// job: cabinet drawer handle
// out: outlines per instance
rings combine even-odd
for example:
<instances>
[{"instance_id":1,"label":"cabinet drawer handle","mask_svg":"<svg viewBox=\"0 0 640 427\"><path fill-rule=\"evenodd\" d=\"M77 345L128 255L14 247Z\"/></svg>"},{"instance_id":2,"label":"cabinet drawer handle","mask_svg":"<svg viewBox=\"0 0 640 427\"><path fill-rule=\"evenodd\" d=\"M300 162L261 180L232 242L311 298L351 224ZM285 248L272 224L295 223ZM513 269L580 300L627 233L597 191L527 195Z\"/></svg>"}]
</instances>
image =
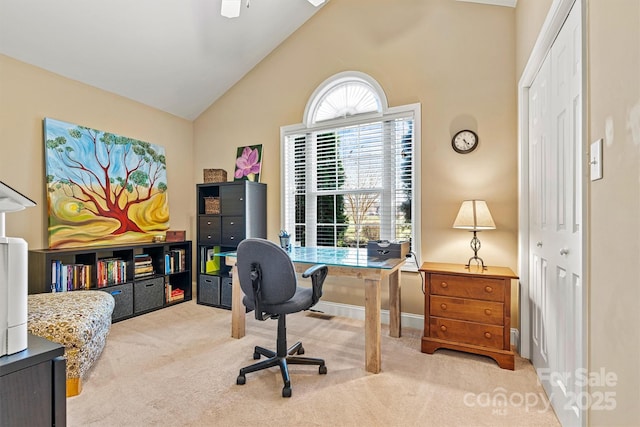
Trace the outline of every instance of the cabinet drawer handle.
<instances>
[{"instance_id":1,"label":"cabinet drawer handle","mask_svg":"<svg viewBox=\"0 0 640 427\"><path fill-rule=\"evenodd\" d=\"M442 288L446 288L448 287L448 283L443 281L442 283L441 281L441 286Z\"/></svg>"},{"instance_id":2,"label":"cabinet drawer handle","mask_svg":"<svg viewBox=\"0 0 640 427\"><path fill-rule=\"evenodd\" d=\"M485 292L490 293L494 290L493 289L491 286L486 286L485 288Z\"/></svg>"},{"instance_id":3,"label":"cabinet drawer handle","mask_svg":"<svg viewBox=\"0 0 640 427\"><path fill-rule=\"evenodd\" d=\"M211 221L207 221L207 225L211 225L212 224Z\"/></svg>"},{"instance_id":4,"label":"cabinet drawer handle","mask_svg":"<svg viewBox=\"0 0 640 427\"><path fill-rule=\"evenodd\" d=\"M444 325L443 325L439 328L444 332L448 331L447 330L447 327Z\"/></svg>"},{"instance_id":5,"label":"cabinet drawer handle","mask_svg":"<svg viewBox=\"0 0 640 427\"><path fill-rule=\"evenodd\" d=\"M446 310L447 309L447 305L443 303L440 305L442 310Z\"/></svg>"},{"instance_id":6,"label":"cabinet drawer handle","mask_svg":"<svg viewBox=\"0 0 640 427\"><path fill-rule=\"evenodd\" d=\"M490 309L485 309L485 314L489 316L493 313L492 312Z\"/></svg>"},{"instance_id":7,"label":"cabinet drawer handle","mask_svg":"<svg viewBox=\"0 0 640 427\"><path fill-rule=\"evenodd\" d=\"M234 225L235 224L232 220L230 223L230 225Z\"/></svg>"},{"instance_id":8,"label":"cabinet drawer handle","mask_svg":"<svg viewBox=\"0 0 640 427\"><path fill-rule=\"evenodd\" d=\"M243 197L240 197L239 200L242 201L244 200Z\"/></svg>"},{"instance_id":9,"label":"cabinet drawer handle","mask_svg":"<svg viewBox=\"0 0 640 427\"><path fill-rule=\"evenodd\" d=\"M211 239L212 237L213 236L209 235L208 234L207 239Z\"/></svg>"},{"instance_id":10,"label":"cabinet drawer handle","mask_svg":"<svg viewBox=\"0 0 640 427\"><path fill-rule=\"evenodd\" d=\"M488 332L485 332L484 334L485 338L490 339L492 336L492 334Z\"/></svg>"},{"instance_id":11,"label":"cabinet drawer handle","mask_svg":"<svg viewBox=\"0 0 640 427\"><path fill-rule=\"evenodd\" d=\"M234 240L234 236L230 236L230 240Z\"/></svg>"}]
</instances>

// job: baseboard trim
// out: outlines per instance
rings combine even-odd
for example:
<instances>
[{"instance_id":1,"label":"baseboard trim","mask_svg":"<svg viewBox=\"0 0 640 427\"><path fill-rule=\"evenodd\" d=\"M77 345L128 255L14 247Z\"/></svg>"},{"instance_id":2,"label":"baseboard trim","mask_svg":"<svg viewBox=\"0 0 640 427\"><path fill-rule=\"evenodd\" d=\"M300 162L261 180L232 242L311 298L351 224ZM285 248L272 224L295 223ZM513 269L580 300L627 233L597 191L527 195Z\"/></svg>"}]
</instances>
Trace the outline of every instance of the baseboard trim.
<instances>
[{"instance_id":1,"label":"baseboard trim","mask_svg":"<svg viewBox=\"0 0 640 427\"><path fill-rule=\"evenodd\" d=\"M518 329L516 328L511 328L510 333L510 335L511 345L515 347L516 351L520 354L520 334Z\"/></svg>"},{"instance_id":2,"label":"baseboard trim","mask_svg":"<svg viewBox=\"0 0 640 427\"><path fill-rule=\"evenodd\" d=\"M340 316L360 320L365 320L365 312L364 307L346 304L322 301L319 301L312 309L329 315ZM402 326L422 330L424 329L424 316L410 313L401 313L401 322ZM510 333L511 344L519 351L520 345L520 334L518 328L511 328ZM381 324L389 324L389 311L383 309L381 312Z\"/></svg>"},{"instance_id":3,"label":"baseboard trim","mask_svg":"<svg viewBox=\"0 0 640 427\"><path fill-rule=\"evenodd\" d=\"M322 301L320 301L313 308L313 310L321 311L326 314L345 317L360 320L365 320L365 312L364 307L346 304ZM401 323L403 327L415 328L416 329L423 330L424 326L424 316L410 313L401 313ZM381 324L389 324L389 311L383 309L381 312Z\"/></svg>"}]
</instances>

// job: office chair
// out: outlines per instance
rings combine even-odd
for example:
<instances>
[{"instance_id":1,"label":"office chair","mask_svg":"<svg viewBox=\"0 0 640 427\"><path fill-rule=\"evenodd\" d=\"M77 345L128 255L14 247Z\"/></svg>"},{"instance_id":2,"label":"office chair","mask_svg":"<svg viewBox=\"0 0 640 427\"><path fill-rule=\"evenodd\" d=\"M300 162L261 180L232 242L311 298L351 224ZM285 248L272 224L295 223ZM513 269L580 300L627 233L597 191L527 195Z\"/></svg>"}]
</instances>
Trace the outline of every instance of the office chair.
<instances>
[{"instance_id":1,"label":"office chair","mask_svg":"<svg viewBox=\"0 0 640 427\"><path fill-rule=\"evenodd\" d=\"M286 328L286 315L308 309L317 303L322 294L322 286L328 271L327 265L314 265L303 273L302 277L310 277L312 281L312 288L298 287L294 266L287 253L279 246L267 240L256 238L248 238L239 243L237 250L237 268L240 285L245 295L242 301L248 310L254 310L256 319L262 321L269 319L278 319L276 352L259 346L255 346L253 358L257 360L264 355L267 359L241 369L237 378L237 385L243 385L246 381L245 374L279 365L284 384L282 391L282 397L291 397L291 385L288 364L318 365L319 374L327 374L327 369L323 359L294 356L304 354L304 349L300 341L287 349Z\"/></svg>"}]
</instances>

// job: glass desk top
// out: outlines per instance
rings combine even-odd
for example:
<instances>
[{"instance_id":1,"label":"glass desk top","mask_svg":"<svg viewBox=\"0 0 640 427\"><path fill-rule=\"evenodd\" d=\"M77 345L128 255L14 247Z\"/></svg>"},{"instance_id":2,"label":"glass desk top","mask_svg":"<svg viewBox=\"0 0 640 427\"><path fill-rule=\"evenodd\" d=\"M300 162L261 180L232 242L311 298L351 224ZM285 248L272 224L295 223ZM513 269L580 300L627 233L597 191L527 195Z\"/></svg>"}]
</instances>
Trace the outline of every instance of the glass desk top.
<instances>
[{"instance_id":1,"label":"glass desk top","mask_svg":"<svg viewBox=\"0 0 640 427\"><path fill-rule=\"evenodd\" d=\"M404 261L398 258L390 259L383 259L376 257L368 257L366 249L348 248L314 247L293 247L287 252L293 262L313 264L325 264L329 266L334 266L360 268L369 268L392 269L396 267ZM220 256L236 257L236 251L232 252L223 252L214 254Z\"/></svg>"}]
</instances>

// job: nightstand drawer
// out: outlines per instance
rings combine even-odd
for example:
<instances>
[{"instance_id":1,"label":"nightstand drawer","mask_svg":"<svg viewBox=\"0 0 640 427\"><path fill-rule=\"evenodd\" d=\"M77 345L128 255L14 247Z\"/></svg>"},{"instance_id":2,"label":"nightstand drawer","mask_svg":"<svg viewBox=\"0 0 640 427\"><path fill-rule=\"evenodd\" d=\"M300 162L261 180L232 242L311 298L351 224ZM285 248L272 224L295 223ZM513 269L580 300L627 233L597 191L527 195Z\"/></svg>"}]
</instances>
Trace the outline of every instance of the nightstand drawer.
<instances>
[{"instance_id":1,"label":"nightstand drawer","mask_svg":"<svg viewBox=\"0 0 640 427\"><path fill-rule=\"evenodd\" d=\"M468 322L435 317L430 317L430 335L431 337L454 342L494 348L502 349L504 345L503 340L504 327L472 322Z\"/></svg>"},{"instance_id":2,"label":"nightstand drawer","mask_svg":"<svg viewBox=\"0 0 640 427\"><path fill-rule=\"evenodd\" d=\"M451 275L432 274L430 281L430 293L439 295L495 301L504 302L505 285L503 280L478 277L466 277Z\"/></svg>"},{"instance_id":3,"label":"nightstand drawer","mask_svg":"<svg viewBox=\"0 0 640 427\"><path fill-rule=\"evenodd\" d=\"M504 304L497 302L466 299L447 297L432 295L430 298L430 316L449 318L503 326L504 310Z\"/></svg>"}]
</instances>

